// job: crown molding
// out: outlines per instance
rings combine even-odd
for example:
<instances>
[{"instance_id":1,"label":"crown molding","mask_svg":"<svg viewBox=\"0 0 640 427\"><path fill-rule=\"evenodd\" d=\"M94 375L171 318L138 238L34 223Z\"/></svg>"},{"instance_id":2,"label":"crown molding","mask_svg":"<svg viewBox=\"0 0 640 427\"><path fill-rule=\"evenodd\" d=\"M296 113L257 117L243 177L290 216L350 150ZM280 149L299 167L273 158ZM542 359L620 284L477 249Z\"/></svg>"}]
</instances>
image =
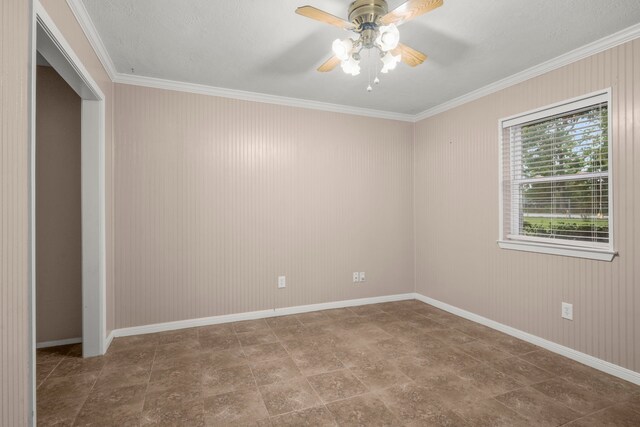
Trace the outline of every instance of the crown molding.
<instances>
[{"instance_id":1,"label":"crown molding","mask_svg":"<svg viewBox=\"0 0 640 427\"><path fill-rule=\"evenodd\" d=\"M578 48L535 66L495 82L456 98L426 110L414 116L414 121L417 122L499 91L570 64L640 37L640 24L636 24L618 32Z\"/></svg>"},{"instance_id":2,"label":"crown molding","mask_svg":"<svg viewBox=\"0 0 640 427\"><path fill-rule=\"evenodd\" d=\"M287 106L401 121L417 122L541 75L640 37L640 24L634 25L535 66L418 113L414 115L316 101L238 90L210 86L121 73L117 71L84 5L82 0L67 0L67 2L110 78L115 83L126 84L178 91Z\"/></svg>"},{"instance_id":3,"label":"crown molding","mask_svg":"<svg viewBox=\"0 0 640 427\"><path fill-rule=\"evenodd\" d=\"M117 72L115 66L96 29L82 1L83 0L67 0L67 3L80 26L85 34L102 65L111 80L114 81Z\"/></svg>"},{"instance_id":4,"label":"crown molding","mask_svg":"<svg viewBox=\"0 0 640 427\"><path fill-rule=\"evenodd\" d=\"M280 96L204 85L128 74L117 73L114 80L115 83L125 84L192 93L220 97L294 107L341 113L400 121L414 122L414 115L335 104L303 99Z\"/></svg>"}]
</instances>

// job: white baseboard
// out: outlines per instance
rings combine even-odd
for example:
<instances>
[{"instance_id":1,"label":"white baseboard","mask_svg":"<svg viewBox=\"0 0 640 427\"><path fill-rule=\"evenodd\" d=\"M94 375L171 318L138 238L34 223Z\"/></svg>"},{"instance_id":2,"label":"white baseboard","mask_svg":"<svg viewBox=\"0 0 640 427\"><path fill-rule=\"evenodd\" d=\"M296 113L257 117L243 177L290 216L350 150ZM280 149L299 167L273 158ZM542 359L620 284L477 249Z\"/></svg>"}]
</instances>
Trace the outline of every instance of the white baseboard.
<instances>
[{"instance_id":1,"label":"white baseboard","mask_svg":"<svg viewBox=\"0 0 640 427\"><path fill-rule=\"evenodd\" d=\"M635 384L640 385L640 373L631 370L578 351L506 325L500 323L473 313L434 299L430 298L416 292L415 299L416 299L451 313L523 340L591 367Z\"/></svg>"},{"instance_id":2,"label":"white baseboard","mask_svg":"<svg viewBox=\"0 0 640 427\"><path fill-rule=\"evenodd\" d=\"M114 337L114 331L112 330L111 332L110 330L105 340L104 351L105 355L108 350L108 349L112 342Z\"/></svg>"},{"instance_id":3,"label":"white baseboard","mask_svg":"<svg viewBox=\"0 0 640 427\"><path fill-rule=\"evenodd\" d=\"M408 293L348 300L332 302L265 310L209 317L161 323L117 329L112 330L110 338L161 332L196 327L232 322L265 318L295 314L331 309L387 302L404 300L415 299L415 293Z\"/></svg>"},{"instance_id":4,"label":"white baseboard","mask_svg":"<svg viewBox=\"0 0 640 427\"><path fill-rule=\"evenodd\" d=\"M78 338L71 338L59 340L55 340L36 343L36 347L38 349L52 347L65 345L81 343L82 342L82 338L80 337L76 337Z\"/></svg>"}]
</instances>

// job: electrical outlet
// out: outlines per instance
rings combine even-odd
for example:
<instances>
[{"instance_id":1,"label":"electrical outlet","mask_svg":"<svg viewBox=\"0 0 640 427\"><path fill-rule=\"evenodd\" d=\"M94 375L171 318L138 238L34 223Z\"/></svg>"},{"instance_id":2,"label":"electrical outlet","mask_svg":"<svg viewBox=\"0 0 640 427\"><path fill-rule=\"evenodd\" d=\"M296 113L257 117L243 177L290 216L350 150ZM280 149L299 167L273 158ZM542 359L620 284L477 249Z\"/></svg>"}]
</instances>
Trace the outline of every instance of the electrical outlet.
<instances>
[{"instance_id":1,"label":"electrical outlet","mask_svg":"<svg viewBox=\"0 0 640 427\"><path fill-rule=\"evenodd\" d=\"M360 272L359 275L359 281L361 282L365 282L365 272Z\"/></svg>"},{"instance_id":2,"label":"electrical outlet","mask_svg":"<svg viewBox=\"0 0 640 427\"><path fill-rule=\"evenodd\" d=\"M279 276L278 279L278 288L286 288L286 276Z\"/></svg>"},{"instance_id":3,"label":"electrical outlet","mask_svg":"<svg viewBox=\"0 0 640 427\"><path fill-rule=\"evenodd\" d=\"M353 272L353 282L355 283L359 282L360 278L359 280L359 273L357 272Z\"/></svg>"},{"instance_id":4,"label":"electrical outlet","mask_svg":"<svg viewBox=\"0 0 640 427\"><path fill-rule=\"evenodd\" d=\"M562 312L561 314L562 318L569 320L573 320L573 305L569 303L562 302Z\"/></svg>"}]
</instances>

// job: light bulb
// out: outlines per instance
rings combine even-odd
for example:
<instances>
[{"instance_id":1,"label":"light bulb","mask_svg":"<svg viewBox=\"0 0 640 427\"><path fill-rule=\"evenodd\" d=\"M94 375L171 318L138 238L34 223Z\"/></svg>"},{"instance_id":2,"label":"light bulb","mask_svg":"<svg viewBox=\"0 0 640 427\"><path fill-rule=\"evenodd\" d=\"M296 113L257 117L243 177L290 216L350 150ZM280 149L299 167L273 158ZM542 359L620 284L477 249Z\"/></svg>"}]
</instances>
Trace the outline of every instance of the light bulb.
<instances>
[{"instance_id":1,"label":"light bulb","mask_svg":"<svg viewBox=\"0 0 640 427\"><path fill-rule=\"evenodd\" d=\"M353 49L353 41L348 38L343 40L337 39L332 43L332 49L335 55L342 61L344 61L348 59Z\"/></svg>"},{"instance_id":2,"label":"light bulb","mask_svg":"<svg viewBox=\"0 0 640 427\"><path fill-rule=\"evenodd\" d=\"M392 70L396 68L397 63L401 60L401 54L395 55L394 56L391 52L387 52L381 59L383 63L383 66L381 72L386 74L389 70Z\"/></svg>"},{"instance_id":3,"label":"light bulb","mask_svg":"<svg viewBox=\"0 0 640 427\"><path fill-rule=\"evenodd\" d=\"M388 26L380 26L378 30L378 35L375 42L379 46L381 50L385 52L396 48L399 42L399 32L397 28L393 23Z\"/></svg>"},{"instance_id":4,"label":"light bulb","mask_svg":"<svg viewBox=\"0 0 640 427\"><path fill-rule=\"evenodd\" d=\"M368 85L367 90L366 88L367 92L371 92L373 89L371 85Z\"/></svg>"},{"instance_id":5,"label":"light bulb","mask_svg":"<svg viewBox=\"0 0 640 427\"><path fill-rule=\"evenodd\" d=\"M358 62L352 57L350 57L346 60L342 61L341 66L344 72L353 76L360 74L360 66Z\"/></svg>"},{"instance_id":6,"label":"light bulb","mask_svg":"<svg viewBox=\"0 0 640 427\"><path fill-rule=\"evenodd\" d=\"M378 77L375 77L374 82L374 84L379 84L380 81Z\"/></svg>"}]
</instances>

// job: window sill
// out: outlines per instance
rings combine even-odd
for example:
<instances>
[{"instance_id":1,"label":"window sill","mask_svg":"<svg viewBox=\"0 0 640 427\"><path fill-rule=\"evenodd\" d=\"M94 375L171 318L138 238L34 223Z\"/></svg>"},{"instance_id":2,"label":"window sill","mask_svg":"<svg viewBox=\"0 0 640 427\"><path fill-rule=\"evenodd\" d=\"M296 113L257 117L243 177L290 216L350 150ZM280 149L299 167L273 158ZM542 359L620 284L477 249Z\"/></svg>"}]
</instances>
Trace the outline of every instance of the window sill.
<instances>
[{"instance_id":1,"label":"window sill","mask_svg":"<svg viewBox=\"0 0 640 427\"><path fill-rule=\"evenodd\" d=\"M528 242L512 240L498 240L498 247L505 249L547 254L581 258L611 262L618 252L605 249L601 249L589 248L551 244Z\"/></svg>"}]
</instances>

